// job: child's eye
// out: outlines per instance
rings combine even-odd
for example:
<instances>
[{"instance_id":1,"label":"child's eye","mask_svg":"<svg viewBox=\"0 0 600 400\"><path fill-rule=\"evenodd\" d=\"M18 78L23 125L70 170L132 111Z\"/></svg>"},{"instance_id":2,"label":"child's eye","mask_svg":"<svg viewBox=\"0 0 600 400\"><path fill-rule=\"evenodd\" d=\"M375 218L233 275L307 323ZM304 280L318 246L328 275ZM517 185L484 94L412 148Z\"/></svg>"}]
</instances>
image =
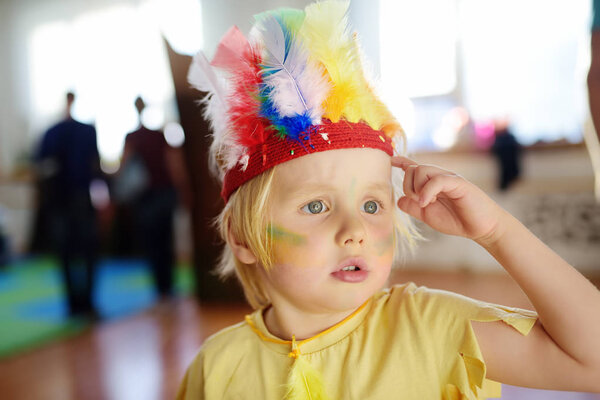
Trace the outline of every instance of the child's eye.
<instances>
[{"instance_id":1,"label":"child's eye","mask_svg":"<svg viewBox=\"0 0 600 400\"><path fill-rule=\"evenodd\" d=\"M379 204L375 201L371 200L366 202L363 204L363 211L370 214L376 214L379 210Z\"/></svg>"},{"instance_id":2,"label":"child's eye","mask_svg":"<svg viewBox=\"0 0 600 400\"><path fill-rule=\"evenodd\" d=\"M312 214L319 214L323 212L328 210L328 209L323 202L323 201L319 200L315 200L310 202L304 206L302 207L302 211Z\"/></svg>"}]
</instances>

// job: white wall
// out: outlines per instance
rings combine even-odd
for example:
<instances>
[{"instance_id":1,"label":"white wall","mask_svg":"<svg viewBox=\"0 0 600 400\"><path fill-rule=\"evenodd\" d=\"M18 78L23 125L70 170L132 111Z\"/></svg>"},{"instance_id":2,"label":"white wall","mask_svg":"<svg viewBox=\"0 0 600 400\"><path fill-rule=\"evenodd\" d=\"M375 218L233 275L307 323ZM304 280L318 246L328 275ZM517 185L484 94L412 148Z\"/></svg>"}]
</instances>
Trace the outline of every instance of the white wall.
<instances>
[{"instance_id":1,"label":"white wall","mask_svg":"<svg viewBox=\"0 0 600 400\"><path fill-rule=\"evenodd\" d=\"M17 87L14 81L14 77L13 70L15 70L17 63L12 57L12 51L14 39L13 18L13 1L2 1L0 4L0 177L7 171L12 163L14 151L10 142L20 140L16 137L22 130L22 124L18 114L15 100L18 96Z\"/></svg>"}]
</instances>

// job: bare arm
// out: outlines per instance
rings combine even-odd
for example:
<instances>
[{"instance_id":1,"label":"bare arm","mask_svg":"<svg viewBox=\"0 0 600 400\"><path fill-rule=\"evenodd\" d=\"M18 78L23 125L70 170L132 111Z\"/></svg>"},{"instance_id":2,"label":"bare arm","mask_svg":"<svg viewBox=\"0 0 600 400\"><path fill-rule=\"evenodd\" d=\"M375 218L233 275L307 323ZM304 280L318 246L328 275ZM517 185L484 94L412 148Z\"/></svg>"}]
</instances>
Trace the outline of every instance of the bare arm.
<instances>
[{"instance_id":1,"label":"bare arm","mask_svg":"<svg viewBox=\"0 0 600 400\"><path fill-rule=\"evenodd\" d=\"M479 189L458 175L433 166L420 165L411 160L397 157L392 159L392 164L405 170L404 189L406 196L399 200L398 207L441 232L473 239L487 250L508 272L528 296L539 316L539 321L528 336L524 336L502 322L473 324L488 369L487 376L492 379L507 383L541 388L600 392L600 292L576 270L545 245L516 219L500 207Z\"/></svg>"},{"instance_id":2,"label":"bare arm","mask_svg":"<svg viewBox=\"0 0 600 400\"><path fill-rule=\"evenodd\" d=\"M493 236L477 240L508 272L524 291L539 315L539 321L528 336L524 337L501 322L491 324L473 323L488 368L488 376L493 379L518 385L565 390L600 391L600 292L582 275L543 243L510 214L503 212L497 230Z\"/></svg>"}]
</instances>

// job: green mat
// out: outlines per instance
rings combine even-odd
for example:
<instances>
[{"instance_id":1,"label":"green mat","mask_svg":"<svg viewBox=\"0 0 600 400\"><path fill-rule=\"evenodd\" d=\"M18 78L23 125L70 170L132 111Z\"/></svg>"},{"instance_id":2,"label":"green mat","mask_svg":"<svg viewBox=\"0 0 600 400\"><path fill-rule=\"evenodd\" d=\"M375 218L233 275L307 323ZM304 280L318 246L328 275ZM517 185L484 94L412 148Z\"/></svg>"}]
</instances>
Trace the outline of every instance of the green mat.
<instances>
[{"instance_id":1,"label":"green mat","mask_svg":"<svg viewBox=\"0 0 600 400\"><path fill-rule=\"evenodd\" d=\"M51 257L30 257L12 263L6 268L0 270L0 357L4 357L39 346L50 341L77 334L90 326L90 322L82 319L69 319L60 272L57 262ZM95 278L94 304L103 320L108 320L125 316L144 310L156 303L158 297L152 283L148 265L141 260L104 259L99 263ZM186 264L180 264L176 266L175 291L177 296L188 295L193 292L193 277L191 268Z\"/></svg>"}]
</instances>

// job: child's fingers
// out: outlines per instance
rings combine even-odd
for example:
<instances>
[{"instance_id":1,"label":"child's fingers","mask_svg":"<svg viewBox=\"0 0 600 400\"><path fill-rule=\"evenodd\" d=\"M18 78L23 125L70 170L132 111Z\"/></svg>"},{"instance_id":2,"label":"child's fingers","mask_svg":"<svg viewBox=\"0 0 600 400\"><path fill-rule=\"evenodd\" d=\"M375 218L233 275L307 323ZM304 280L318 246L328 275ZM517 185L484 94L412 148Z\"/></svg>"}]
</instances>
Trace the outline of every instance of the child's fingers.
<instances>
[{"instance_id":1,"label":"child's fingers","mask_svg":"<svg viewBox=\"0 0 600 400\"><path fill-rule=\"evenodd\" d=\"M396 156L391 158L392 166L398 167L404 170L403 187L404 194L409 197L415 199L413 200L418 200L418 195L415 191L414 176L415 178L415 171L419 166L419 164L413 160L403 156Z\"/></svg>"},{"instance_id":2,"label":"child's fingers","mask_svg":"<svg viewBox=\"0 0 600 400\"><path fill-rule=\"evenodd\" d=\"M450 192L458 187L460 177L453 174L440 174L429 180L423 187L419 196L419 205L423 208L436 201L439 194Z\"/></svg>"},{"instance_id":3,"label":"child's fingers","mask_svg":"<svg viewBox=\"0 0 600 400\"><path fill-rule=\"evenodd\" d=\"M448 174L449 172L438 167L430 165L418 165L415 170L413 186L415 192L419 195L421 195L421 192L426 183L436 176L444 174Z\"/></svg>"},{"instance_id":4,"label":"child's fingers","mask_svg":"<svg viewBox=\"0 0 600 400\"><path fill-rule=\"evenodd\" d=\"M416 165L409 165L404 169L403 190L405 195L415 200L418 200L419 195L415 192L414 181L415 177Z\"/></svg>"},{"instance_id":5,"label":"child's fingers","mask_svg":"<svg viewBox=\"0 0 600 400\"><path fill-rule=\"evenodd\" d=\"M406 170L410 165L417 165L419 164L415 161L406 157L402 156L395 156L391 158L392 167L393 166L398 167L404 169L402 170Z\"/></svg>"},{"instance_id":6,"label":"child's fingers","mask_svg":"<svg viewBox=\"0 0 600 400\"><path fill-rule=\"evenodd\" d=\"M413 217L421 220L423 211L418 202L406 196L399 198L397 203L398 207L404 212L412 216Z\"/></svg>"},{"instance_id":7,"label":"child's fingers","mask_svg":"<svg viewBox=\"0 0 600 400\"><path fill-rule=\"evenodd\" d=\"M433 178L440 175L451 175L452 173L448 171L432 165L419 164L409 158L401 156L396 156L391 159L392 165L402 168L405 173L403 183L404 194L408 197L418 202L423 201L423 193L421 193L425 185ZM435 201L435 197L427 200L428 203Z\"/></svg>"}]
</instances>

